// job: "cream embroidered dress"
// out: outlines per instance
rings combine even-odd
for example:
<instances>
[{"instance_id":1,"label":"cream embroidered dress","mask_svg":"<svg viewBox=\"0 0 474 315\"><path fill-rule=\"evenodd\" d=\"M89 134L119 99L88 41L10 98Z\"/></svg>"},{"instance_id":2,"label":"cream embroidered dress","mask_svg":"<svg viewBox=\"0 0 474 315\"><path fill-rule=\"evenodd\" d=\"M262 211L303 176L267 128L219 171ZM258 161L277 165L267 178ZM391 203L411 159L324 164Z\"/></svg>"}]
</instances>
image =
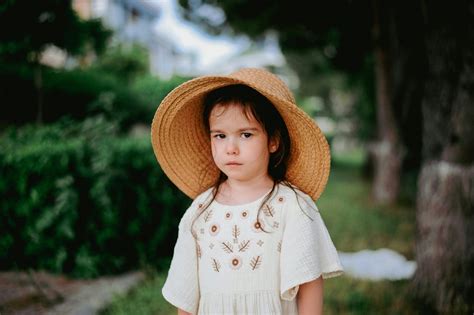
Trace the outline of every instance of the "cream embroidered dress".
<instances>
[{"instance_id":1,"label":"cream embroidered dress","mask_svg":"<svg viewBox=\"0 0 474 315\"><path fill-rule=\"evenodd\" d=\"M264 196L247 204L230 206L221 204L215 201L201 214L204 205L211 193L210 189L198 196L184 214L179 225L179 233L167 279L162 290L164 298L173 305L193 314L297 314L296 296L300 285L318 278L321 274L324 279L341 275L343 271L337 252L326 227L316 206L309 196L297 190L298 196L289 187L279 184L269 200L261 208L257 222L257 213ZM197 217L193 227L197 240L192 236L191 223Z\"/></svg>"}]
</instances>

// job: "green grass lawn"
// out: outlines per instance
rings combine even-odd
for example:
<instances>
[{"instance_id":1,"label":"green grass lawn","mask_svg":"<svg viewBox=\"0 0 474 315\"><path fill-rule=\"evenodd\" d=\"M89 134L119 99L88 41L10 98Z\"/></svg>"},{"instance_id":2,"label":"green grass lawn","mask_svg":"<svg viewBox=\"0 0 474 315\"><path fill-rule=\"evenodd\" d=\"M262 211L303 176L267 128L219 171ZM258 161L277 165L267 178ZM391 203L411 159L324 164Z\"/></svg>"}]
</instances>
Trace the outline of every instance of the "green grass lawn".
<instances>
[{"instance_id":1,"label":"green grass lawn","mask_svg":"<svg viewBox=\"0 0 474 315\"><path fill-rule=\"evenodd\" d=\"M335 157L327 187L317 204L335 245L339 251L352 252L367 249L389 248L398 251L410 260L414 260L415 210L414 205L407 204L385 207L375 205L371 200L370 196L371 186L369 181L363 179L360 170L361 155L356 153L352 155L341 157ZM409 280L397 281L367 281L344 276L328 279L324 283L324 314L419 314L420 311L415 310L415 302L410 299ZM176 314L176 309L165 301L161 295L161 291L166 275L150 272L147 280L125 297L117 297L112 305L102 315L135 314Z\"/></svg>"}]
</instances>

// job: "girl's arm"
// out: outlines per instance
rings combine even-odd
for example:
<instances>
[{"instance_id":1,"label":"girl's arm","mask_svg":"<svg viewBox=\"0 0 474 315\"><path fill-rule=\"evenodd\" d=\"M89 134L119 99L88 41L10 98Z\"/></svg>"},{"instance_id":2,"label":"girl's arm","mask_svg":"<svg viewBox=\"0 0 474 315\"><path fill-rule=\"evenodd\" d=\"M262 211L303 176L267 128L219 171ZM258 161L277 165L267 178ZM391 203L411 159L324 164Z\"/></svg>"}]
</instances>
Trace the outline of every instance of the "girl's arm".
<instances>
[{"instance_id":1,"label":"girl's arm","mask_svg":"<svg viewBox=\"0 0 474 315\"><path fill-rule=\"evenodd\" d=\"M178 311L178 315L192 315L192 314L178 308L177 311Z\"/></svg>"},{"instance_id":2,"label":"girl's arm","mask_svg":"<svg viewBox=\"0 0 474 315\"><path fill-rule=\"evenodd\" d=\"M298 311L299 315L322 315L323 311L323 279L321 275L319 278L310 282L300 285L297 296Z\"/></svg>"}]
</instances>

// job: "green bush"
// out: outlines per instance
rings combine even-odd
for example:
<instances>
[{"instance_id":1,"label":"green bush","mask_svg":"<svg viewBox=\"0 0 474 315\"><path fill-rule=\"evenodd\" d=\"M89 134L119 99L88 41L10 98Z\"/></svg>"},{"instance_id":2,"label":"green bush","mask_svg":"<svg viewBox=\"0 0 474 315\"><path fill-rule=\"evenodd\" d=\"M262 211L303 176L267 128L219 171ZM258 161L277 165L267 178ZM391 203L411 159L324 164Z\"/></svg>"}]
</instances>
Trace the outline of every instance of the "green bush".
<instances>
[{"instance_id":1,"label":"green bush","mask_svg":"<svg viewBox=\"0 0 474 315\"><path fill-rule=\"evenodd\" d=\"M148 50L142 46L137 44L130 45L123 45L116 43L117 44L110 45L103 55L100 56L92 66L94 68L113 75L118 79L127 84L132 82L134 79L147 73L149 68L149 57Z\"/></svg>"},{"instance_id":2,"label":"green bush","mask_svg":"<svg viewBox=\"0 0 474 315\"><path fill-rule=\"evenodd\" d=\"M115 273L145 266L154 266L159 270L168 263L177 235L177 225L190 200L171 184L159 167L154 156L148 136L136 138L117 136L117 126L97 116L78 125L65 120L54 125L40 128L28 127L20 129L9 129L0 139L0 224L0 269L33 268L65 273L75 276L86 277Z\"/></svg>"},{"instance_id":3,"label":"green bush","mask_svg":"<svg viewBox=\"0 0 474 315\"><path fill-rule=\"evenodd\" d=\"M156 108L165 95L180 83L184 82L184 78L174 78L168 81L162 81L157 78L149 76L137 78L133 83L127 84L119 77L99 69L56 70L42 67L42 77L43 123L52 123L66 117L80 122L88 116L102 114L110 120L114 120L118 122L120 130L127 130L136 123L150 124ZM25 65L8 65L0 64L0 96L2 103L0 110L0 123L7 125L14 124L18 126L36 121L37 112L37 91L34 84L34 70Z\"/></svg>"},{"instance_id":4,"label":"green bush","mask_svg":"<svg viewBox=\"0 0 474 315\"><path fill-rule=\"evenodd\" d=\"M155 77L148 75L136 79L131 88L132 91L141 98L141 103L145 104L146 111L151 113L150 122L153 117L155 111L159 104L169 92L182 83L189 79L184 77L174 77L166 81L160 80Z\"/></svg>"}]
</instances>

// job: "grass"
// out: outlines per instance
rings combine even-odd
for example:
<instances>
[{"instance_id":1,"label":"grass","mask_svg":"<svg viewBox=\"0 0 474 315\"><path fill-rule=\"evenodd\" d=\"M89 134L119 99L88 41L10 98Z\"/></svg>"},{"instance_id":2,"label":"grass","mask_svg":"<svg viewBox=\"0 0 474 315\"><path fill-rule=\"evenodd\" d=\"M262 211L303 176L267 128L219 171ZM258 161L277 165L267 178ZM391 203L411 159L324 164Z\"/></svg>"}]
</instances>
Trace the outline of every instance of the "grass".
<instances>
[{"instance_id":1,"label":"grass","mask_svg":"<svg viewBox=\"0 0 474 315\"><path fill-rule=\"evenodd\" d=\"M153 314L155 315L176 314L176 308L163 299L161 293L161 289L163 286L166 278L166 274L160 274L148 269L146 281L145 279L140 286L131 291L129 295L125 296L116 296L112 304L105 310L100 315L149 315Z\"/></svg>"},{"instance_id":2,"label":"grass","mask_svg":"<svg viewBox=\"0 0 474 315\"><path fill-rule=\"evenodd\" d=\"M371 182L363 177L360 168L353 165L345 160L336 160L332 168L326 189L316 204L338 250L347 252L358 251L364 249L390 248L402 254L408 259L414 260L415 212L414 205L406 204L390 206L382 206L375 204L371 197Z\"/></svg>"},{"instance_id":3,"label":"grass","mask_svg":"<svg viewBox=\"0 0 474 315\"><path fill-rule=\"evenodd\" d=\"M317 204L335 245L338 250L348 252L370 249L388 248L398 251L409 259L414 260L415 208L413 204L405 203L401 205L389 206L378 206L370 199L371 183L362 176L360 165L363 157L359 151L351 155L335 156L327 187ZM329 315L336 314L417 314L421 312L415 310L415 302L410 299L409 280L393 281L367 281L344 276L329 279L324 282L324 313ZM176 309L162 298L161 291L166 275L151 272L145 282L126 296L117 296L115 300L102 315L140 314L147 315L176 314Z\"/></svg>"}]
</instances>

